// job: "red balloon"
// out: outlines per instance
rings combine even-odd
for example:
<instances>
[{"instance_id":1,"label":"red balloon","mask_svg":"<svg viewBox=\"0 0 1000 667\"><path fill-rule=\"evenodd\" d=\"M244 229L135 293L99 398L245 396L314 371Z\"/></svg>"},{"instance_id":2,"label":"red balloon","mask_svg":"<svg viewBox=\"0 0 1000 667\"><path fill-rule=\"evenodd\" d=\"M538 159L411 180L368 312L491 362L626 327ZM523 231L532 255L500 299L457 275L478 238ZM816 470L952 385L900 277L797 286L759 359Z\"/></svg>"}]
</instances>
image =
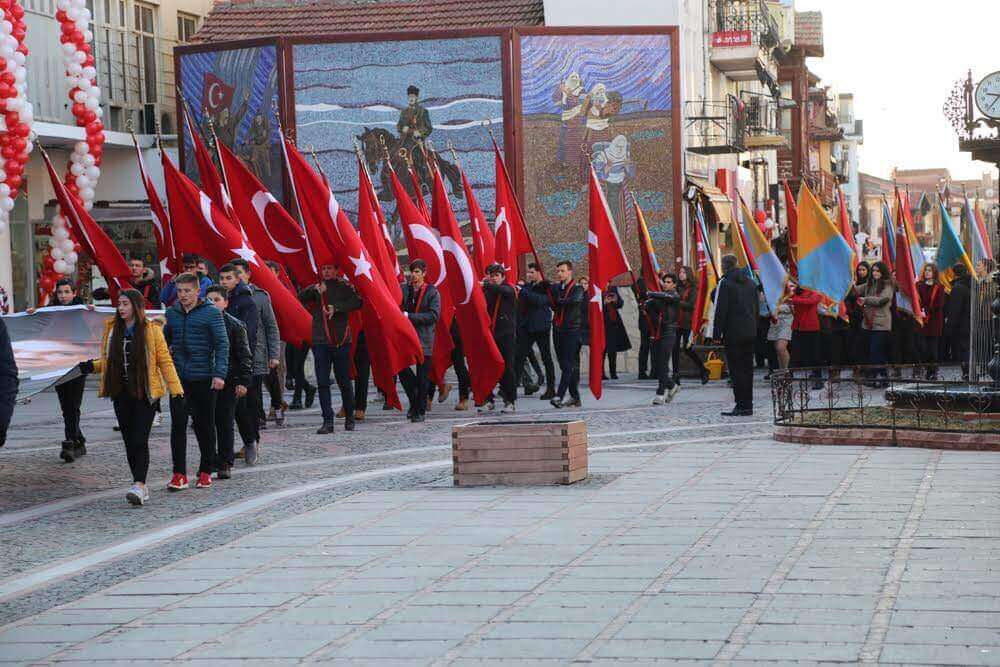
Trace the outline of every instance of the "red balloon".
<instances>
[{"instance_id":1,"label":"red balloon","mask_svg":"<svg viewBox=\"0 0 1000 667\"><path fill-rule=\"evenodd\" d=\"M78 243L74 243L74 252L78 253L82 252L82 246Z\"/></svg>"},{"instance_id":2,"label":"red balloon","mask_svg":"<svg viewBox=\"0 0 1000 667\"><path fill-rule=\"evenodd\" d=\"M89 127L95 121L97 117L95 112L88 109L81 115L82 125Z\"/></svg>"},{"instance_id":3,"label":"red balloon","mask_svg":"<svg viewBox=\"0 0 1000 667\"><path fill-rule=\"evenodd\" d=\"M46 270L51 269L54 263L54 260L50 254L46 254L43 259L43 264Z\"/></svg>"},{"instance_id":4,"label":"red balloon","mask_svg":"<svg viewBox=\"0 0 1000 667\"><path fill-rule=\"evenodd\" d=\"M65 23L65 22L69 21L68 17L65 11L60 9L56 11L55 16L57 20L61 23Z\"/></svg>"},{"instance_id":5,"label":"red balloon","mask_svg":"<svg viewBox=\"0 0 1000 667\"><path fill-rule=\"evenodd\" d=\"M74 103L71 108L72 114L78 118L83 116L87 110L86 106L81 103Z\"/></svg>"},{"instance_id":6,"label":"red balloon","mask_svg":"<svg viewBox=\"0 0 1000 667\"><path fill-rule=\"evenodd\" d=\"M16 27L12 32L12 36L20 42L25 38L26 32L24 28L20 27Z\"/></svg>"},{"instance_id":7,"label":"red balloon","mask_svg":"<svg viewBox=\"0 0 1000 667\"><path fill-rule=\"evenodd\" d=\"M51 277L46 276L39 279L39 288L44 291L48 292L52 290L54 286L54 282Z\"/></svg>"},{"instance_id":8,"label":"red balloon","mask_svg":"<svg viewBox=\"0 0 1000 667\"><path fill-rule=\"evenodd\" d=\"M26 147L26 139L20 136L16 136L12 141L12 145L15 151L15 155L22 153Z\"/></svg>"},{"instance_id":9,"label":"red balloon","mask_svg":"<svg viewBox=\"0 0 1000 667\"><path fill-rule=\"evenodd\" d=\"M11 174L8 172L7 184L12 191L16 191L20 186L22 182L21 176L17 174Z\"/></svg>"},{"instance_id":10,"label":"red balloon","mask_svg":"<svg viewBox=\"0 0 1000 667\"><path fill-rule=\"evenodd\" d=\"M0 98L4 98L11 97L13 92L15 92L12 87L4 83L0 83Z\"/></svg>"},{"instance_id":11,"label":"red balloon","mask_svg":"<svg viewBox=\"0 0 1000 667\"><path fill-rule=\"evenodd\" d=\"M16 19L20 19L24 17L25 11L21 6L15 3L12 3L10 10L13 15Z\"/></svg>"},{"instance_id":12,"label":"red balloon","mask_svg":"<svg viewBox=\"0 0 1000 667\"><path fill-rule=\"evenodd\" d=\"M98 132L92 136L96 143L101 144L103 144L105 140L105 136L103 132Z\"/></svg>"},{"instance_id":13,"label":"red balloon","mask_svg":"<svg viewBox=\"0 0 1000 667\"><path fill-rule=\"evenodd\" d=\"M84 66L93 67L94 67L95 63L95 60L92 54L88 53L88 54L84 63Z\"/></svg>"},{"instance_id":14,"label":"red balloon","mask_svg":"<svg viewBox=\"0 0 1000 667\"><path fill-rule=\"evenodd\" d=\"M67 21L61 23L61 31L65 34L72 34L77 31L75 22Z\"/></svg>"},{"instance_id":15,"label":"red balloon","mask_svg":"<svg viewBox=\"0 0 1000 667\"><path fill-rule=\"evenodd\" d=\"M0 76L0 82L12 87L15 83L15 78L13 73L4 71Z\"/></svg>"},{"instance_id":16,"label":"red balloon","mask_svg":"<svg viewBox=\"0 0 1000 667\"><path fill-rule=\"evenodd\" d=\"M22 137L28 137L30 134L30 129L26 123L18 123L13 126L14 128L14 133Z\"/></svg>"}]
</instances>

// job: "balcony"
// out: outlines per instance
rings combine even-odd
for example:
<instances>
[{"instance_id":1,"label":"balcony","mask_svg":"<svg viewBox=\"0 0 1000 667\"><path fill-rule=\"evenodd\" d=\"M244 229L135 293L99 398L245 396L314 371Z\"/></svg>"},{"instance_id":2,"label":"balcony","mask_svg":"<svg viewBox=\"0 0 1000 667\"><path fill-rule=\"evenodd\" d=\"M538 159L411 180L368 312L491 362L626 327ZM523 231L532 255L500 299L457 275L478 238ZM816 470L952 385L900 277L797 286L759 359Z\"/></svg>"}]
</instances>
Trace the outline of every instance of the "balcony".
<instances>
[{"instance_id":1,"label":"balcony","mask_svg":"<svg viewBox=\"0 0 1000 667\"><path fill-rule=\"evenodd\" d=\"M765 80L765 74L775 81L776 77L776 64L769 54L779 43L778 27L764 0L714 0L712 7L711 64L735 81Z\"/></svg>"},{"instance_id":2,"label":"balcony","mask_svg":"<svg viewBox=\"0 0 1000 667\"><path fill-rule=\"evenodd\" d=\"M813 192L823 205L828 206L832 206L834 202L834 198L838 183L837 179L833 174L825 170L822 169L818 170L805 172L805 178Z\"/></svg>"},{"instance_id":3,"label":"balcony","mask_svg":"<svg viewBox=\"0 0 1000 667\"><path fill-rule=\"evenodd\" d=\"M705 100L685 102L685 142L687 150L695 153L707 155L740 153L746 150L746 117L745 108L736 97L729 95L726 100L718 101Z\"/></svg>"},{"instance_id":4,"label":"balcony","mask_svg":"<svg viewBox=\"0 0 1000 667\"><path fill-rule=\"evenodd\" d=\"M768 95L746 91L741 91L740 96L745 108L745 127L747 136L744 143L748 149L768 149L787 148L789 143L778 127L779 101Z\"/></svg>"}]
</instances>

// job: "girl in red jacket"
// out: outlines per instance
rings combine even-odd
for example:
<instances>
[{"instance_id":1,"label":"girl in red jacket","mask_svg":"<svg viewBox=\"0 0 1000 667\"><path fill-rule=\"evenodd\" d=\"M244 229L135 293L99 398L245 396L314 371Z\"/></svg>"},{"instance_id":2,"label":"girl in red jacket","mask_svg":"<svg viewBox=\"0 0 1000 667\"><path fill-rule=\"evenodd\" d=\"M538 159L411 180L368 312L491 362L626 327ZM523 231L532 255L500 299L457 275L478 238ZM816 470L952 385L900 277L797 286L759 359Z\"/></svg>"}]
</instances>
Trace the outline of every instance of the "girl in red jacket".
<instances>
[{"instance_id":1,"label":"girl in red jacket","mask_svg":"<svg viewBox=\"0 0 1000 667\"><path fill-rule=\"evenodd\" d=\"M793 308L792 337L792 346L794 363L795 367L812 367L816 369L812 373L813 379L813 389L819 389L823 388L822 373L818 366L822 366L821 331L818 310L818 306L821 300L820 293L798 287L793 290L793 295L790 300Z\"/></svg>"},{"instance_id":2,"label":"girl in red jacket","mask_svg":"<svg viewBox=\"0 0 1000 667\"><path fill-rule=\"evenodd\" d=\"M923 311L924 324L917 331L917 339L918 351L921 363L926 364L926 379L931 380L936 379L939 346L943 325L943 313L945 298L944 290L939 281L939 272L937 266L933 263L927 263L924 267L921 281L916 285Z\"/></svg>"}]
</instances>

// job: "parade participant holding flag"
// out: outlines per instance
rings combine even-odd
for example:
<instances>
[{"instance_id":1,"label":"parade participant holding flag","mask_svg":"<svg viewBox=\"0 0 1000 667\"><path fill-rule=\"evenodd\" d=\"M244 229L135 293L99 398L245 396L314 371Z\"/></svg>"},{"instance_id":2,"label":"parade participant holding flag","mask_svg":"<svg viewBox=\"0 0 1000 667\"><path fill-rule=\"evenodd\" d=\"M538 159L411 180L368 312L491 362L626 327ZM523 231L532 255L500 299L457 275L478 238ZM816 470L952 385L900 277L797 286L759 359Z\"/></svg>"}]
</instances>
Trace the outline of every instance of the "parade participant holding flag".
<instances>
[{"instance_id":1,"label":"parade participant holding flag","mask_svg":"<svg viewBox=\"0 0 1000 667\"><path fill-rule=\"evenodd\" d=\"M555 375L551 344L552 316L552 285L544 277L539 266L532 261L527 267L526 280L520 287L518 302L520 307L518 324L522 327L518 342L519 348L515 367L520 372L532 347L537 346L545 370L546 390L540 397L541 400L551 400L555 395Z\"/></svg>"},{"instance_id":2,"label":"parade participant holding flag","mask_svg":"<svg viewBox=\"0 0 1000 667\"><path fill-rule=\"evenodd\" d=\"M678 310L679 296L676 290L676 275L666 272L661 281L662 290L650 291L646 293L647 299L644 305L649 318L652 361L652 367L658 383L656 394L652 401L652 405L662 405L671 401L679 391L680 387L673 378L668 367L668 361L675 346L676 329L678 318Z\"/></svg>"},{"instance_id":3,"label":"parade participant holding flag","mask_svg":"<svg viewBox=\"0 0 1000 667\"><path fill-rule=\"evenodd\" d=\"M410 282L403 287L402 309L416 330L424 356L414 369L406 368L399 373L399 379L403 386L409 400L408 418L415 423L425 421L429 383L429 375L434 347L435 330L440 314L440 298L437 288L426 281L426 262L417 258L409 264Z\"/></svg>"},{"instance_id":4,"label":"parade participant holding flag","mask_svg":"<svg viewBox=\"0 0 1000 667\"><path fill-rule=\"evenodd\" d=\"M937 266L932 261L924 265L923 274L917 288L924 315L924 321L918 332L918 346L921 363L925 364L926 379L930 380L937 379L938 367L940 339L943 329L943 319L945 299L944 287L940 284Z\"/></svg>"},{"instance_id":5,"label":"parade participant holding flag","mask_svg":"<svg viewBox=\"0 0 1000 667\"><path fill-rule=\"evenodd\" d=\"M496 262L487 267L487 276L482 285L486 301L486 309L489 314L494 341L503 359L504 367L500 382L500 392L503 403L500 413L511 413L515 411L515 403L517 395L516 362L517 295L514 288L506 283L504 266ZM494 410L494 400L491 394L481 412Z\"/></svg>"},{"instance_id":6,"label":"parade participant holding flag","mask_svg":"<svg viewBox=\"0 0 1000 667\"><path fill-rule=\"evenodd\" d=\"M553 342L560 370L560 380L556 394L549 402L556 408L581 406L579 390L579 359L582 342L581 334L586 298L583 288L574 281L572 261L564 260L556 264L556 276L558 283L553 290ZM569 400L564 400L568 391L570 396Z\"/></svg>"},{"instance_id":7,"label":"parade participant holding flag","mask_svg":"<svg viewBox=\"0 0 1000 667\"><path fill-rule=\"evenodd\" d=\"M682 266L677 273L676 289L679 295L677 329L672 357L673 380L676 384L680 384L680 377L679 373L681 352L691 360L699 372L701 384L706 384L710 378L702 360L692 348L692 321L696 306L697 288L697 279L691 268L687 266Z\"/></svg>"}]
</instances>

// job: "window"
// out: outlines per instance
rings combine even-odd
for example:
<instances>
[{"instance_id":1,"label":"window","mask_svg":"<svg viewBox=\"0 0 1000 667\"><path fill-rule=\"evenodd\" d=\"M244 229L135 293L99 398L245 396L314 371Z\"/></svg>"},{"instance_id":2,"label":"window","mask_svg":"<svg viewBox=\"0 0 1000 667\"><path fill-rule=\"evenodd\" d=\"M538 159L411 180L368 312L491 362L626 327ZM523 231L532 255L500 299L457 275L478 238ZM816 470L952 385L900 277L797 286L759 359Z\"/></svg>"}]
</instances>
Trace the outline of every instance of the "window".
<instances>
[{"instance_id":1,"label":"window","mask_svg":"<svg viewBox=\"0 0 1000 667\"><path fill-rule=\"evenodd\" d=\"M134 23L133 27L135 48L135 57L138 68L141 101L149 104L157 102L157 54L155 44L155 38L154 7L137 2L134 6Z\"/></svg>"},{"instance_id":2,"label":"window","mask_svg":"<svg viewBox=\"0 0 1000 667\"><path fill-rule=\"evenodd\" d=\"M177 41L181 43L189 42L197 30L197 18L193 16L183 14L178 11L177 18Z\"/></svg>"}]
</instances>

